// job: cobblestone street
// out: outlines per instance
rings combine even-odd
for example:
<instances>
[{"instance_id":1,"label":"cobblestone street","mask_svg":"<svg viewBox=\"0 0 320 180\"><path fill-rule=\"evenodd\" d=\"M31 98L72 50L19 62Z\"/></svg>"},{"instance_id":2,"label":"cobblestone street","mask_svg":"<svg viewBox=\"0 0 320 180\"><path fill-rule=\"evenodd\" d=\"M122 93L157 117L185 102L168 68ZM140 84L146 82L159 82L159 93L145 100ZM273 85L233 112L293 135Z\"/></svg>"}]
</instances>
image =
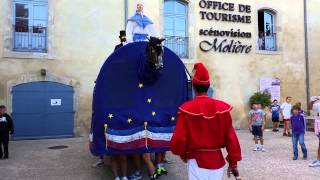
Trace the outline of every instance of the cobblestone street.
<instances>
[{"instance_id":1,"label":"cobblestone street","mask_svg":"<svg viewBox=\"0 0 320 180\"><path fill-rule=\"evenodd\" d=\"M108 161L106 166L99 168L92 168L91 166L97 159L91 156L88 150L88 143L86 138L74 138L72 139L44 140L30 141L14 141L10 143L11 157L9 160L0 160L0 179L3 180L103 180L112 180L110 168ZM287 137L282 137L280 133L274 133L269 131L265 132L265 140L267 152L252 152L252 145L253 143L251 134L246 130L237 131L240 141L242 147L243 159L239 165L240 172L243 179L252 180L306 180L316 180L320 179L320 168L309 168L308 164L315 159L318 141L313 133L307 133L306 138L306 143L309 153L309 160L302 160L301 156L298 161L292 161L292 154L291 139ZM169 154L168 158L172 163L165 165L169 171L169 175L161 177L161 179L176 180L183 180L187 179L187 173L186 165L182 163L178 157ZM59 150L49 150L49 146L64 145L69 147L67 149ZM143 179L147 179L145 174Z\"/></svg>"}]
</instances>

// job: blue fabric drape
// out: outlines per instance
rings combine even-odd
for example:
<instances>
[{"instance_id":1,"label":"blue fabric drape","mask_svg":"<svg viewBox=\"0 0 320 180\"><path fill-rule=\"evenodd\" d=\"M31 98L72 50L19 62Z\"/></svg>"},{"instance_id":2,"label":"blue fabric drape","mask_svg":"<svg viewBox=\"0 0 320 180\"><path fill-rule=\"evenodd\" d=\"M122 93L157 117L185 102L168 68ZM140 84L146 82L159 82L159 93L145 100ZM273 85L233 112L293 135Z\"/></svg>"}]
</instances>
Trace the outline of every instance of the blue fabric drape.
<instances>
[{"instance_id":1,"label":"blue fabric drape","mask_svg":"<svg viewBox=\"0 0 320 180\"><path fill-rule=\"evenodd\" d=\"M119 49L109 56L102 67L96 81L93 98L93 109L91 129L93 136L93 141L90 149L92 153L97 156L108 154L159 152L168 150L168 148L132 148L121 151L110 148L106 149L106 142L104 125L108 123L107 133L122 136L128 135L145 130L145 122L147 122L147 130L157 133L172 133L175 126L175 118L179 106L187 100L187 77L184 65L178 56L168 49L164 48L163 60L164 66L157 81L151 85L141 83L139 79L139 69L141 69L141 63L146 62L146 57L145 53L147 42L137 42L131 43Z\"/></svg>"}]
</instances>

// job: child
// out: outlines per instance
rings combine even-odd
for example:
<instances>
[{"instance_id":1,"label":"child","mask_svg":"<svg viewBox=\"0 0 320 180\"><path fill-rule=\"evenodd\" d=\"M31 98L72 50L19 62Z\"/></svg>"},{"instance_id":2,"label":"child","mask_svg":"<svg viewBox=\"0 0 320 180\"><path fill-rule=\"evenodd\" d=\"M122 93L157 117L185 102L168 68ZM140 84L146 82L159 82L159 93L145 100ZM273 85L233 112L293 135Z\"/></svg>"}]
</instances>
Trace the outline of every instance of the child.
<instances>
[{"instance_id":1,"label":"child","mask_svg":"<svg viewBox=\"0 0 320 180\"><path fill-rule=\"evenodd\" d=\"M287 98L286 96L286 102L281 105L281 114L283 118L284 124L284 129L283 136L286 136L291 137L290 129L290 125L291 111L292 107L291 103L292 97L288 96Z\"/></svg>"},{"instance_id":2,"label":"child","mask_svg":"<svg viewBox=\"0 0 320 180\"><path fill-rule=\"evenodd\" d=\"M302 107L302 103L301 102L297 102L296 105L297 106L300 108L299 114L301 114L304 118L305 129L307 132L307 122L305 116L305 112Z\"/></svg>"},{"instance_id":3,"label":"child","mask_svg":"<svg viewBox=\"0 0 320 180\"><path fill-rule=\"evenodd\" d=\"M317 160L314 161L310 164L308 165L311 167L320 167L320 99L318 96L316 100L312 102L312 106L311 106L313 110L317 112L317 116L316 117L314 127L315 125L314 130L315 128L315 133L317 136L319 140L318 152L317 156Z\"/></svg>"},{"instance_id":4,"label":"child","mask_svg":"<svg viewBox=\"0 0 320 180\"><path fill-rule=\"evenodd\" d=\"M303 153L303 159L307 160L307 150L306 146L304 142L305 128L304 118L301 114L301 110L299 106L295 105L292 109L292 114L293 114L290 120L291 120L292 128L292 135L293 151L294 157L293 155L293 160L297 160L298 158L298 152L297 143L299 142L300 145Z\"/></svg>"},{"instance_id":5,"label":"child","mask_svg":"<svg viewBox=\"0 0 320 180\"><path fill-rule=\"evenodd\" d=\"M265 127L265 114L262 109L258 108L261 106L260 103L254 103L252 106L252 110L250 110L249 115L249 129L252 133L254 136L254 138L255 146L253 150L256 151L260 151L265 152L264 144L263 139L263 131ZM257 144L259 143L259 139L261 144L262 145Z\"/></svg>"},{"instance_id":6,"label":"child","mask_svg":"<svg viewBox=\"0 0 320 180\"><path fill-rule=\"evenodd\" d=\"M3 105L1 105L0 108L0 159L8 159L9 157L9 152L8 148L9 142L9 134L13 135L14 131L12 118L6 113L6 107ZM3 152L2 147L2 145L4 150Z\"/></svg>"},{"instance_id":7,"label":"child","mask_svg":"<svg viewBox=\"0 0 320 180\"><path fill-rule=\"evenodd\" d=\"M277 132L279 131L278 127L279 128L280 110L280 106L278 105L278 101L275 99L270 107L270 111L272 114L273 130L273 132Z\"/></svg>"},{"instance_id":8,"label":"child","mask_svg":"<svg viewBox=\"0 0 320 180\"><path fill-rule=\"evenodd\" d=\"M297 106L300 108L299 114L302 114L300 115L305 116L305 112L302 108L302 103L301 102L297 102L296 105Z\"/></svg>"}]
</instances>

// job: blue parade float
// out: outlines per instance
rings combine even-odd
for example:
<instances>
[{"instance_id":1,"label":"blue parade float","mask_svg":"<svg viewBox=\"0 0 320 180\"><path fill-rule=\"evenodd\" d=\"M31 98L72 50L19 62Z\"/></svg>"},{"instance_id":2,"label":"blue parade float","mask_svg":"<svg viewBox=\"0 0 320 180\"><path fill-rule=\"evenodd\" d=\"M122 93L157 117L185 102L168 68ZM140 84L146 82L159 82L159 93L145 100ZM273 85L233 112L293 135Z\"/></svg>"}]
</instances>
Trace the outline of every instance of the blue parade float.
<instances>
[{"instance_id":1,"label":"blue parade float","mask_svg":"<svg viewBox=\"0 0 320 180\"><path fill-rule=\"evenodd\" d=\"M117 50L108 57L101 69L96 81L93 97L92 118L90 140L90 149L93 155L98 156L113 154L146 153L149 152L163 152L169 150L171 137L176 123L176 117L179 106L183 104L191 95L188 80L188 74L184 65L180 58L172 51L165 47L163 48L162 61L163 66L157 72L155 76L150 76L141 70L146 64L148 59L146 51L149 42L135 42L127 45ZM148 77L147 80L143 77Z\"/></svg>"}]
</instances>

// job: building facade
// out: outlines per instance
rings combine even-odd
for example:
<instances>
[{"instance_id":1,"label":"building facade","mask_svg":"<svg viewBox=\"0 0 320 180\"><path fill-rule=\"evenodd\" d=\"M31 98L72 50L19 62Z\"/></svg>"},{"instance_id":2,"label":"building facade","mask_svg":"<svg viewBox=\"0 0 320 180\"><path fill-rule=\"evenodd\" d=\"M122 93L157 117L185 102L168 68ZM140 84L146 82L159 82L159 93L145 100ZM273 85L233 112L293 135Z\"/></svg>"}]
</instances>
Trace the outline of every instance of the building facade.
<instances>
[{"instance_id":1,"label":"building facade","mask_svg":"<svg viewBox=\"0 0 320 180\"><path fill-rule=\"evenodd\" d=\"M120 0L116 1L104 0L89 1L79 0L72 1L62 0L2 0L0 4L1 9L0 18L0 104L5 104L17 119L18 126L21 130L20 138L31 137L44 137L79 135L85 135L90 127L92 94L96 77L107 56L112 53L115 45L119 43L119 30L125 29L126 19L134 13L135 0ZM320 2L316 0L306 0L306 12L304 8L304 0L264 0L260 1L250 0L203 1L197 0L145 0L145 14L152 20L162 36L166 38L165 45L176 53L184 62L189 69L198 61L202 62L209 68L215 98L225 100L234 106L233 115L235 127L242 128L247 126L246 115L249 107L248 102L251 95L260 90L262 78L276 78L280 80L280 97L283 101L286 96L292 96L295 101L300 101L306 106L308 91L310 96L320 94L320 64L318 60L319 55L320 25ZM36 133L38 127L43 132ZM59 129L60 126L69 127L64 129Z\"/></svg>"}]
</instances>

